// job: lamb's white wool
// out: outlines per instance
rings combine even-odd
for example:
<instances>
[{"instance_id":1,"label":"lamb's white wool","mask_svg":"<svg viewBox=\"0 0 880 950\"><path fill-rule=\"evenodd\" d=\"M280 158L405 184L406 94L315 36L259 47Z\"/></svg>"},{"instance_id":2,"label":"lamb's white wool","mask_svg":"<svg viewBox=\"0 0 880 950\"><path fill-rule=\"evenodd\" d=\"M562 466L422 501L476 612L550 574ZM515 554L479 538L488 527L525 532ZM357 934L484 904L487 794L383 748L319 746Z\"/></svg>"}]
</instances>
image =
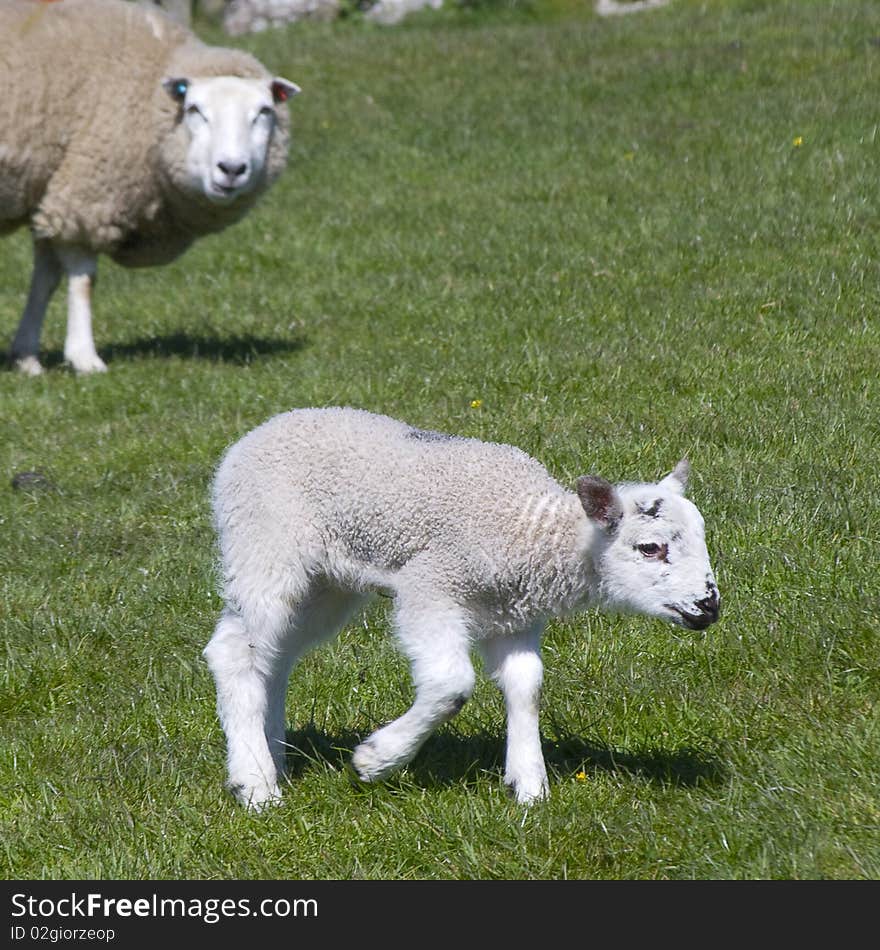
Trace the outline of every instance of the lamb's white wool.
<instances>
[{"instance_id":1,"label":"lamb's white wool","mask_svg":"<svg viewBox=\"0 0 880 950\"><path fill-rule=\"evenodd\" d=\"M291 82L271 75L257 60L242 50L208 46L157 8L113 0L65 0L56 3L4 0L0 4L0 34L6 42L0 64L0 234L28 225L34 238L34 264L28 299L10 351L15 364L28 375L41 373L38 348L46 307L64 275L69 278L68 325L64 356L76 371L84 373L107 369L94 348L91 295L99 254L106 254L124 266L158 266L176 258L201 236L219 231L242 218L286 166L289 119L282 104L299 89Z\"/></svg>"},{"instance_id":2,"label":"lamb's white wool","mask_svg":"<svg viewBox=\"0 0 880 950\"><path fill-rule=\"evenodd\" d=\"M538 708L542 677L539 640L547 619L592 605L660 617L691 629L703 629L719 618L719 596L706 548L702 516L683 496L688 467L684 461L659 483L614 485L596 476L582 476L571 492L553 480L542 465L516 448L416 429L393 419L349 408L300 409L274 417L232 446L221 461L212 490L224 579L225 607L205 654L217 685L218 711L228 741L228 783L242 802L256 809L278 797L285 750L284 705L289 672L307 650L332 637L373 592L391 595L397 642L410 661L416 696L411 709L357 746L351 764L363 781L379 780L409 762L435 727L456 714L474 689L471 649L479 650L507 705L508 726L505 780L520 802L530 802L548 792L539 735Z\"/></svg>"}]
</instances>

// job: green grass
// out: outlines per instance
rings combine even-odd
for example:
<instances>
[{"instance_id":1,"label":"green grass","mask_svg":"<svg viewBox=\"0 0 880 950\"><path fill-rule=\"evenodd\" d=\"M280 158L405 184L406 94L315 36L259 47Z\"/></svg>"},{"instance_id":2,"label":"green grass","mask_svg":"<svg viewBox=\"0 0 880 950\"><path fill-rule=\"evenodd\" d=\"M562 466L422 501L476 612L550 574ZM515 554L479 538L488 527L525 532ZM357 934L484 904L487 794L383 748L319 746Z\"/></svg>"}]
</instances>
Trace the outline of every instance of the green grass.
<instances>
[{"instance_id":1,"label":"green grass","mask_svg":"<svg viewBox=\"0 0 880 950\"><path fill-rule=\"evenodd\" d=\"M306 24L238 41L305 90L291 105L296 138L289 170L257 212L167 268L130 273L103 261L96 299L96 339L110 374L76 379L61 366L64 295L53 303L43 340L49 372L37 380L0 373L0 874L17 878L875 878L880 876L880 637L878 476L880 7L871 0L680 0L655 13L599 21L586 3L450 5L383 31L353 16L333 24ZM223 793L224 747L202 651L219 610L207 489L222 449L269 415L298 405L359 405L425 426L521 445L566 482L587 471L619 479L660 477L686 452L725 603L721 624L689 635L656 621L589 614L549 626L542 725L553 795L526 812L502 791L503 712L499 695L483 680L458 718L434 736L403 776L379 787L353 787L343 768L357 739L405 708L411 694L405 667L387 638L384 603L299 667L288 698L292 778L281 807L255 818ZM11 338L26 293L30 242L22 232L0 245L0 333ZM14 473L42 470L55 490L11 489Z\"/></svg>"}]
</instances>

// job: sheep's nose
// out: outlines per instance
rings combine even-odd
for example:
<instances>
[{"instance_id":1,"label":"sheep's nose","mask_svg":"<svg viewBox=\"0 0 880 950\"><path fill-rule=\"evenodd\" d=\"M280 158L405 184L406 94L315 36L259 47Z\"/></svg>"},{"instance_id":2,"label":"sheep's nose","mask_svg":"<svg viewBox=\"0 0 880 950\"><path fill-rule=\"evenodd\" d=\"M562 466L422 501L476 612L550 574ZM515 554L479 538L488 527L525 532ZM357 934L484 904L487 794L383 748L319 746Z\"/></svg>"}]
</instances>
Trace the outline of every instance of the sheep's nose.
<instances>
[{"instance_id":1,"label":"sheep's nose","mask_svg":"<svg viewBox=\"0 0 880 950\"><path fill-rule=\"evenodd\" d=\"M720 613L720 600L718 591L716 587L712 586L709 589L709 595L701 600L697 601L695 605L713 622L717 621Z\"/></svg>"},{"instance_id":2,"label":"sheep's nose","mask_svg":"<svg viewBox=\"0 0 880 950\"><path fill-rule=\"evenodd\" d=\"M217 165L221 172L230 178L235 179L241 177L247 172L248 166L246 162L239 163L228 161L218 161Z\"/></svg>"}]
</instances>

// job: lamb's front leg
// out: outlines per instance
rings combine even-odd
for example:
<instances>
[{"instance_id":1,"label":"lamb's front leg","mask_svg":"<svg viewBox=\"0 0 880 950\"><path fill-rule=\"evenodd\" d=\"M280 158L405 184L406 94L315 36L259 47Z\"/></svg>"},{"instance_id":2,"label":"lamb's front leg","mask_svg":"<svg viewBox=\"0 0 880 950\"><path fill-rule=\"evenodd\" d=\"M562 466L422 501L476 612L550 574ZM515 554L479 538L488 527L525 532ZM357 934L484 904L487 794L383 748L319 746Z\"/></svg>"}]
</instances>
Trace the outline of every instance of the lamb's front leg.
<instances>
[{"instance_id":1,"label":"lamb's front leg","mask_svg":"<svg viewBox=\"0 0 880 950\"><path fill-rule=\"evenodd\" d=\"M42 367L39 361L39 344L43 322L48 305L61 280L62 265L51 243L46 240L35 240L33 246L33 267L30 286L24 311L11 346L11 359L16 368L26 375L35 376L42 373Z\"/></svg>"},{"instance_id":2,"label":"lamb's front leg","mask_svg":"<svg viewBox=\"0 0 880 950\"><path fill-rule=\"evenodd\" d=\"M539 731L539 709L543 670L540 654L541 626L517 635L498 635L479 643L486 662L486 670L502 691L507 709L507 749L504 781L519 802L528 803L547 796L549 788Z\"/></svg>"},{"instance_id":3,"label":"lamb's front leg","mask_svg":"<svg viewBox=\"0 0 880 950\"><path fill-rule=\"evenodd\" d=\"M94 253L71 247L58 248L58 254L68 278L68 314L64 353L65 359L77 373L105 372L107 367L96 351L93 337L91 300L92 290L96 280L97 258Z\"/></svg>"},{"instance_id":4,"label":"lamb's front leg","mask_svg":"<svg viewBox=\"0 0 880 950\"><path fill-rule=\"evenodd\" d=\"M360 778L369 782L381 780L408 763L433 731L441 724L457 714L473 691L475 676L470 657L470 635L465 619L457 608L451 605L440 606L426 597L428 605L403 602L399 597L395 610L399 644L410 660L416 696L411 708L397 719L373 733L353 751L352 765Z\"/></svg>"}]
</instances>

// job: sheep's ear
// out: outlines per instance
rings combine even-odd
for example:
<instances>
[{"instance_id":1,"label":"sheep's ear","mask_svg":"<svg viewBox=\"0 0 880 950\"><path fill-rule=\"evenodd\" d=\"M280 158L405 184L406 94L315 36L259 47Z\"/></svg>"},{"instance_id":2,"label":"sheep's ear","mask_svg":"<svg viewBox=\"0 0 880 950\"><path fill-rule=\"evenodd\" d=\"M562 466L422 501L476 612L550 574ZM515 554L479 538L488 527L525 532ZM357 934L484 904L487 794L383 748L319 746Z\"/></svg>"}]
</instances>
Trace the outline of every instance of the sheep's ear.
<instances>
[{"instance_id":1,"label":"sheep's ear","mask_svg":"<svg viewBox=\"0 0 880 950\"><path fill-rule=\"evenodd\" d=\"M171 98L178 102L183 102L185 98L190 83L188 79L180 77L170 77L162 80L162 85Z\"/></svg>"},{"instance_id":2,"label":"sheep's ear","mask_svg":"<svg viewBox=\"0 0 880 950\"><path fill-rule=\"evenodd\" d=\"M660 482L660 486L678 494L683 495L685 491L690 470L690 465L687 458L682 458L675 467L672 472L668 475Z\"/></svg>"},{"instance_id":3,"label":"sheep's ear","mask_svg":"<svg viewBox=\"0 0 880 950\"><path fill-rule=\"evenodd\" d=\"M588 517L610 532L615 530L623 514L623 508L618 493L612 484L599 476L581 476L576 483L576 490L582 505Z\"/></svg>"},{"instance_id":4,"label":"sheep's ear","mask_svg":"<svg viewBox=\"0 0 880 950\"><path fill-rule=\"evenodd\" d=\"M272 81L270 85L274 103L277 104L283 103L293 96L299 94L301 91L300 87L294 83L280 77L275 77Z\"/></svg>"}]
</instances>

